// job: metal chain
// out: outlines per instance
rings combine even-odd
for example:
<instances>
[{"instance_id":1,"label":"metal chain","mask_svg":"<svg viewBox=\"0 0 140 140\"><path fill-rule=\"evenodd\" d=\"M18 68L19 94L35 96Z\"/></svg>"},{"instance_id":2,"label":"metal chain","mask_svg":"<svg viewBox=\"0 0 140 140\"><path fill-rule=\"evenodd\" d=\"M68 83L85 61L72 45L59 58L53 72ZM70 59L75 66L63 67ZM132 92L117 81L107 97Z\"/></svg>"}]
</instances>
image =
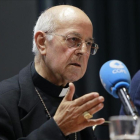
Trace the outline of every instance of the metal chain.
<instances>
[{"instance_id":1,"label":"metal chain","mask_svg":"<svg viewBox=\"0 0 140 140\"><path fill-rule=\"evenodd\" d=\"M43 100L40 94L36 88L35 89L44 107L49 117L50 119L51 117L51 116ZM75 132L75 140L77 140L77 136Z\"/></svg>"}]
</instances>

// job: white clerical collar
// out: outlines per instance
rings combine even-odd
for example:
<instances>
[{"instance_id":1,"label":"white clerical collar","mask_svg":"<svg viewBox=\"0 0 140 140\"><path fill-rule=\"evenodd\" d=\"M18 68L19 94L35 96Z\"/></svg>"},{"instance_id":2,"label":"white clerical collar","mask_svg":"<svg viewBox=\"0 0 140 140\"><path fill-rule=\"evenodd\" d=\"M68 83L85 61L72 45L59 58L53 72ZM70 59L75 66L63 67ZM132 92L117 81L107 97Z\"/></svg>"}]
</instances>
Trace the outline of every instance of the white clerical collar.
<instances>
[{"instance_id":1,"label":"white clerical collar","mask_svg":"<svg viewBox=\"0 0 140 140\"><path fill-rule=\"evenodd\" d=\"M64 97L68 91L69 89L69 87L65 88L64 87L59 95L59 97Z\"/></svg>"}]
</instances>

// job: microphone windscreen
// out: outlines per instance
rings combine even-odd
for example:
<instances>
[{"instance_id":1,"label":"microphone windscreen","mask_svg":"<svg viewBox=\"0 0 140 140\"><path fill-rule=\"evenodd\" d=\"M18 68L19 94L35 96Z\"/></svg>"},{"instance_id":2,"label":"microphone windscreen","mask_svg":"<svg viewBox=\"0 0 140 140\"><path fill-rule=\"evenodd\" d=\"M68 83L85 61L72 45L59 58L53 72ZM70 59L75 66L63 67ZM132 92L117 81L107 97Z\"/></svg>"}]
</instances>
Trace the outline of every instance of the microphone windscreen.
<instances>
[{"instance_id":1,"label":"microphone windscreen","mask_svg":"<svg viewBox=\"0 0 140 140\"><path fill-rule=\"evenodd\" d=\"M126 66L121 61L117 60L112 60L108 61L104 64L103 65L101 68L99 73L101 82L103 86L109 94L110 93L113 97L118 98L118 96L116 92L119 88L124 87L129 90L129 87L131 78L128 70Z\"/></svg>"}]
</instances>

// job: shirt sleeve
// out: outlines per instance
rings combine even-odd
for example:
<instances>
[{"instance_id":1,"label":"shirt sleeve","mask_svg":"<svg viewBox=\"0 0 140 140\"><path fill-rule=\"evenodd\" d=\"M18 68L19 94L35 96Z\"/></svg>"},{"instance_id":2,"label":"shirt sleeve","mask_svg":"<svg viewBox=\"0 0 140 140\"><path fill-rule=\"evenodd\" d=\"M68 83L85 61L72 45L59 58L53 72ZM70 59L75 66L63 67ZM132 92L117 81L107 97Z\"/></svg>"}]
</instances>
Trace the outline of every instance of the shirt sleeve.
<instances>
[{"instance_id":1,"label":"shirt sleeve","mask_svg":"<svg viewBox=\"0 0 140 140\"><path fill-rule=\"evenodd\" d=\"M0 120L0 140L65 140L68 138L64 136L60 129L57 125L53 118L50 119L43 124L37 129L36 129L30 133L30 134L25 137L20 136L22 137L17 138L15 133L14 130L10 116L6 110L1 104L0 107L0 117L1 115Z\"/></svg>"}]
</instances>

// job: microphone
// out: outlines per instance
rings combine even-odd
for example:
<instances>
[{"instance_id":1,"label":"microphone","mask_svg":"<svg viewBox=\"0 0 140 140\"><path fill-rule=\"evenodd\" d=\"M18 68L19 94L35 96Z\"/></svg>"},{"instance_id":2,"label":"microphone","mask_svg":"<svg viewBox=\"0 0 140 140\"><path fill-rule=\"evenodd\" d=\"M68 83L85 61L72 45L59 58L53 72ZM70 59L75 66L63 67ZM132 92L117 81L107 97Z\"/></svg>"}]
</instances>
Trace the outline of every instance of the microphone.
<instances>
[{"instance_id":1,"label":"microphone","mask_svg":"<svg viewBox=\"0 0 140 140\"><path fill-rule=\"evenodd\" d=\"M138 117L138 112L132 101L128 92L129 92L129 88L131 79L129 72L126 66L121 61L117 60L111 60L109 61L108 61L104 64L103 65L100 70L99 75L100 73L100 79L103 86L109 94L116 98L120 98L121 101L124 109L125 114L127 115L131 115L136 120Z\"/></svg>"}]
</instances>

